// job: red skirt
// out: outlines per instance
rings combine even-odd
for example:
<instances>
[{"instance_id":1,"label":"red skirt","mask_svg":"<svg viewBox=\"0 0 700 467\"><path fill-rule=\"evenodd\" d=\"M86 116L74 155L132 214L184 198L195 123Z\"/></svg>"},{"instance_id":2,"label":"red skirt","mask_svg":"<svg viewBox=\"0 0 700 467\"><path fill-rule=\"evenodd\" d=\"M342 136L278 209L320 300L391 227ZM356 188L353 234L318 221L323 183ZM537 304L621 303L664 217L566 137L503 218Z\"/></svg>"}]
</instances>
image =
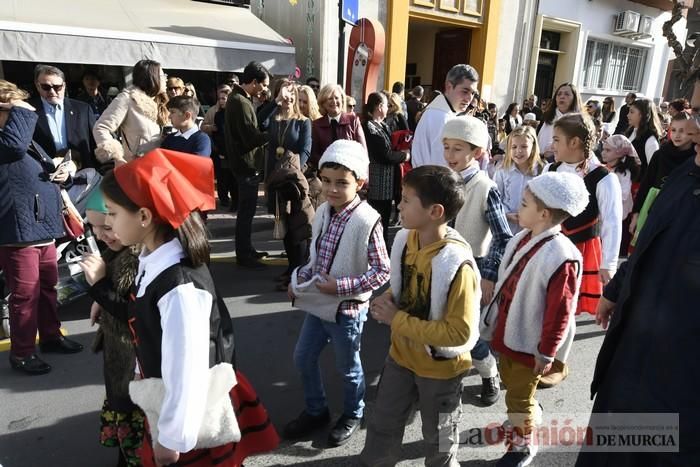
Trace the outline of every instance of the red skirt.
<instances>
[{"instance_id":1,"label":"red skirt","mask_svg":"<svg viewBox=\"0 0 700 467\"><path fill-rule=\"evenodd\" d=\"M583 257L583 264L582 281L579 294L576 316L584 312L595 315L596 309L601 296L603 287L600 278L600 265L602 261L602 252L601 241L599 236L576 244Z\"/></svg>"},{"instance_id":2,"label":"red skirt","mask_svg":"<svg viewBox=\"0 0 700 467\"><path fill-rule=\"evenodd\" d=\"M237 443L232 443L215 448L194 450L181 454L178 462L170 465L194 467L236 467L241 466L246 457L255 454L272 451L279 445L279 437L265 409L247 378L241 372L235 371L238 382L231 390L230 395L241 433L241 440ZM156 467L152 446L152 440L147 427L140 453L140 457L144 467Z\"/></svg>"}]
</instances>

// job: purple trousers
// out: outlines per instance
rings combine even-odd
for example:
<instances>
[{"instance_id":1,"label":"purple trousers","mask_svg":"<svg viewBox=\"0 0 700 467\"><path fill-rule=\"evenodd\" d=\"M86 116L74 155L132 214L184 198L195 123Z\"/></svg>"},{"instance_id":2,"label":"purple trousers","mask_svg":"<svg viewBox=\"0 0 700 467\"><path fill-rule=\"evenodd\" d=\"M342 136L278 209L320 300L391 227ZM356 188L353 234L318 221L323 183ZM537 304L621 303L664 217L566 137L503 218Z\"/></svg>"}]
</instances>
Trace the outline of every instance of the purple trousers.
<instances>
[{"instance_id":1,"label":"purple trousers","mask_svg":"<svg viewBox=\"0 0 700 467\"><path fill-rule=\"evenodd\" d=\"M57 256L55 244L39 247L0 247L0 265L3 269L7 285L11 294L9 299L11 338L11 355L21 359L35 353L35 341L37 330L41 341L49 341L60 337L60 323L57 310L57 292L56 287L58 280Z\"/></svg>"}]
</instances>

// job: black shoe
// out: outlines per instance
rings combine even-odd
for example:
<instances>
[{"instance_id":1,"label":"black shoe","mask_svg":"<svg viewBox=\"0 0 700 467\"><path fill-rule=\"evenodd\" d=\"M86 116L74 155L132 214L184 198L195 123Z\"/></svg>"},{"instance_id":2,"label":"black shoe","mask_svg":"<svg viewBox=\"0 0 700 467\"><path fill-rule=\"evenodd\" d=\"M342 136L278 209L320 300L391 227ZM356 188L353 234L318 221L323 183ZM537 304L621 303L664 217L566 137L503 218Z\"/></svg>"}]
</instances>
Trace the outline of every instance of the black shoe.
<instances>
[{"instance_id":1,"label":"black shoe","mask_svg":"<svg viewBox=\"0 0 700 467\"><path fill-rule=\"evenodd\" d=\"M500 394L500 389L498 379L496 376L491 378L482 378L482 382L481 399L482 405L486 406L490 406L494 404L498 401Z\"/></svg>"},{"instance_id":2,"label":"black shoe","mask_svg":"<svg viewBox=\"0 0 700 467\"><path fill-rule=\"evenodd\" d=\"M496 467L523 467L531 464L534 457L527 448L526 450L514 451L509 451L496 462Z\"/></svg>"},{"instance_id":3,"label":"black shoe","mask_svg":"<svg viewBox=\"0 0 700 467\"><path fill-rule=\"evenodd\" d=\"M220 197L219 202L220 207L229 207L230 203L231 202L227 199L221 199Z\"/></svg>"},{"instance_id":4,"label":"black shoe","mask_svg":"<svg viewBox=\"0 0 700 467\"><path fill-rule=\"evenodd\" d=\"M362 418L354 418L342 415L337 422L331 431L328 438L328 445L333 446L340 446L346 443L357 429L361 426Z\"/></svg>"},{"instance_id":5,"label":"black shoe","mask_svg":"<svg viewBox=\"0 0 700 467\"><path fill-rule=\"evenodd\" d=\"M81 352L83 349L83 345L79 343L69 339L64 336L61 336L57 339L44 342L40 342L39 346L42 353L56 353L69 354Z\"/></svg>"},{"instance_id":6,"label":"black shoe","mask_svg":"<svg viewBox=\"0 0 700 467\"><path fill-rule=\"evenodd\" d=\"M269 256L269 253L264 251L255 251L252 253L252 257L257 259L261 259Z\"/></svg>"},{"instance_id":7,"label":"black shoe","mask_svg":"<svg viewBox=\"0 0 700 467\"><path fill-rule=\"evenodd\" d=\"M322 414L315 416L313 416L304 411L296 419L291 421L284 427L283 436L287 439L295 439L306 436L314 431L327 425L330 420L330 415L327 409Z\"/></svg>"},{"instance_id":8,"label":"black shoe","mask_svg":"<svg viewBox=\"0 0 700 467\"><path fill-rule=\"evenodd\" d=\"M40 359L35 353L31 355L23 358L14 357L10 354L9 360L12 368L30 375L38 375L45 374L51 371L51 366Z\"/></svg>"},{"instance_id":9,"label":"black shoe","mask_svg":"<svg viewBox=\"0 0 700 467\"><path fill-rule=\"evenodd\" d=\"M263 269L267 266L257 258L251 257L243 257L238 259L237 257L236 262L238 266L251 269Z\"/></svg>"}]
</instances>

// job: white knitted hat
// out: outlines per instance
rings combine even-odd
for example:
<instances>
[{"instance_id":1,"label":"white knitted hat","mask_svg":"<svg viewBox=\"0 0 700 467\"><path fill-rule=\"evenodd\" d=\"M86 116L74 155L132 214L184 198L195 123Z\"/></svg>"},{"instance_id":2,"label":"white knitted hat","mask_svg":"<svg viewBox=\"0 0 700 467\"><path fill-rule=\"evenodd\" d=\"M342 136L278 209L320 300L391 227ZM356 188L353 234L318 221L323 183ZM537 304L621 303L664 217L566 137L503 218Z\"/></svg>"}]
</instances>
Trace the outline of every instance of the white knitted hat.
<instances>
[{"instance_id":1,"label":"white knitted hat","mask_svg":"<svg viewBox=\"0 0 700 467\"><path fill-rule=\"evenodd\" d=\"M486 125L480 120L472 116L459 116L447 121L443 128L442 139L456 139L468 142L477 147L486 149L488 146L488 131Z\"/></svg>"},{"instance_id":2,"label":"white knitted hat","mask_svg":"<svg viewBox=\"0 0 700 467\"><path fill-rule=\"evenodd\" d=\"M574 217L583 212L589 202L589 194L582 178L574 174L553 172L546 172L541 175L531 180L527 186L531 192L549 208L560 209L565 211Z\"/></svg>"},{"instance_id":3,"label":"white knitted hat","mask_svg":"<svg viewBox=\"0 0 700 467\"><path fill-rule=\"evenodd\" d=\"M366 149L359 143L355 141L341 139L333 142L324 152L319 162L319 169L326 163L337 163L349 169L356 175L358 179L364 180L368 180L369 160Z\"/></svg>"}]
</instances>

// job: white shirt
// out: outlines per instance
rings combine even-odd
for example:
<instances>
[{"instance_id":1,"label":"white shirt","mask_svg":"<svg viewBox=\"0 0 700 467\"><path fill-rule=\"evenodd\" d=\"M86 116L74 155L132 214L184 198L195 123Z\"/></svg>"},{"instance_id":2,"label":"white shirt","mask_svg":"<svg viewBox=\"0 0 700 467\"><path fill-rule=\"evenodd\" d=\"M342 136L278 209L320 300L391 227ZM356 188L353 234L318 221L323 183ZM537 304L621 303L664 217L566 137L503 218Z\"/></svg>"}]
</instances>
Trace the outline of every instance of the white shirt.
<instances>
[{"instance_id":1,"label":"white shirt","mask_svg":"<svg viewBox=\"0 0 700 467\"><path fill-rule=\"evenodd\" d=\"M163 295L157 304L162 332L161 351L162 355L161 368L162 377L166 392L158 423L158 442L166 448L183 452L190 451L195 447L199 431L204 416L208 389L208 385L202 383L208 380L209 354L210 316L213 298L209 292L197 288L191 283L182 284ZM149 253L144 250L139 257L137 297L142 297L148 285L166 269L180 262L186 256L178 239L173 239Z\"/></svg>"},{"instance_id":2,"label":"white shirt","mask_svg":"<svg viewBox=\"0 0 700 467\"><path fill-rule=\"evenodd\" d=\"M617 175L610 173L598 182L596 189L596 196L599 210L600 234L602 246L602 260L600 268L608 270L612 272L616 271L622 232L622 196L620 184ZM557 172L566 172L578 175L583 178L583 174L575 169L580 163L563 163L558 167ZM602 164L594 157L590 157L588 163L589 172ZM549 164L544 170L548 170Z\"/></svg>"},{"instance_id":3,"label":"white shirt","mask_svg":"<svg viewBox=\"0 0 700 467\"><path fill-rule=\"evenodd\" d=\"M555 111L555 116L551 124L544 122L538 134L538 141L541 153L545 153L549 151L552 143L553 133L553 127L555 122L564 115L557 108Z\"/></svg>"},{"instance_id":4,"label":"white shirt","mask_svg":"<svg viewBox=\"0 0 700 467\"><path fill-rule=\"evenodd\" d=\"M178 130L175 134L174 136L178 136L182 137L187 140L194 134L198 131L199 131L199 129L195 124L193 127L183 133Z\"/></svg>"},{"instance_id":5,"label":"white shirt","mask_svg":"<svg viewBox=\"0 0 700 467\"><path fill-rule=\"evenodd\" d=\"M645 151L647 166L650 162L655 152L659 150L660 146L658 140L653 136L649 136L645 143L644 147ZM637 135L637 129L635 128L631 134L629 140L631 142L635 140ZM640 154L640 158L642 157Z\"/></svg>"}]
</instances>

